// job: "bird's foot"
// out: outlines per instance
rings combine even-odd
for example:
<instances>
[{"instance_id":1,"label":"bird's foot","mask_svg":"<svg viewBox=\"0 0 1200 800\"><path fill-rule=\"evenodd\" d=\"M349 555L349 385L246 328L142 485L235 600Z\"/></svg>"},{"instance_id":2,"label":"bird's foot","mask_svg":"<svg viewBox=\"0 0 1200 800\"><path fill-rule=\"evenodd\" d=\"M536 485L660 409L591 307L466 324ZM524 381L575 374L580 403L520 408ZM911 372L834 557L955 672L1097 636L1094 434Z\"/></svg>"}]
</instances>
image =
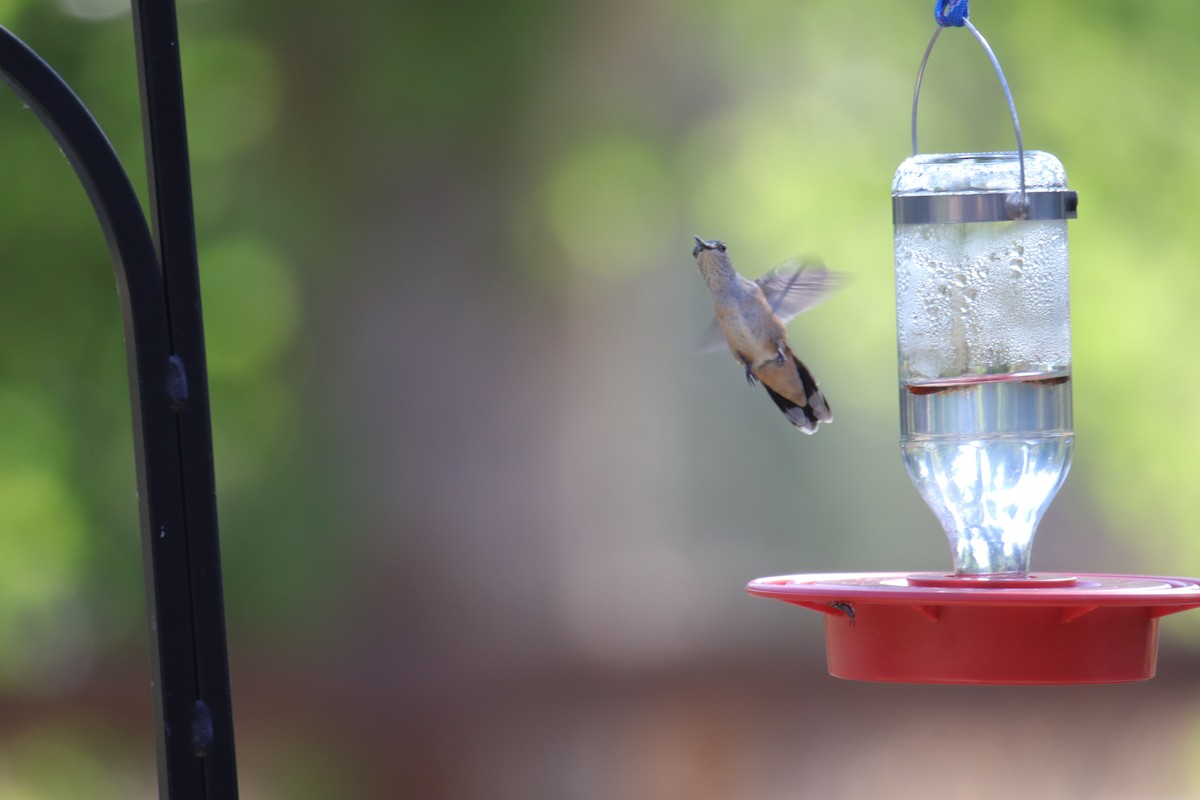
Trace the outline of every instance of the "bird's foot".
<instances>
[{"instance_id":1,"label":"bird's foot","mask_svg":"<svg viewBox=\"0 0 1200 800\"><path fill-rule=\"evenodd\" d=\"M752 371L751 365L747 363L745 366L745 372L747 383L753 387L757 385L759 381Z\"/></svg>"}]
</instances>

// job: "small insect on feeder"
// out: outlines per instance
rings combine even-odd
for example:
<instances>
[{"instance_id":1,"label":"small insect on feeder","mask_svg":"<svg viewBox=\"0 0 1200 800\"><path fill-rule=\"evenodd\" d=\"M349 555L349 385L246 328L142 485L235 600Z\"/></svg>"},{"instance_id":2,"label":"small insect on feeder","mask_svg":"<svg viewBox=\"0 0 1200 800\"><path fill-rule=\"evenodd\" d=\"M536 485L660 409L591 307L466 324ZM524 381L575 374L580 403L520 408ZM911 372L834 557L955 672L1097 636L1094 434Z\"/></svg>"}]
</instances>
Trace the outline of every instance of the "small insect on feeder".
<instances>
[{"instance_id":1,"label":"small insect on feeder","mask_svg":"<svg viewBox=\"0 0 1200 800\"><path fill-rule=\"evenodd\" d=\"M1011 93L994 52L966 16L965 2L938 4L937 27L918 70L912 115L913 156L900 165L893 182L901 448L910 477L947 532L954 568L952 573L810 574L757 579L747 587L751 594L780 600L824 613L830 674L848 679L929 683L1014 684L1110 683L1143 680L1154 676L1159 617L1200 606L1200 580L1126 575L1030 573L1029 557L1036 526L1068 473L1073 451L1067 221L1076 217L1077 195L1068 189L1063 165L1051 154L1025 150ZM945 25L968 28L990 58L1009 103L1017 144L1016 152L918 155L916 119L922 76L939 33Z\"/></svg>"}]
</instances>

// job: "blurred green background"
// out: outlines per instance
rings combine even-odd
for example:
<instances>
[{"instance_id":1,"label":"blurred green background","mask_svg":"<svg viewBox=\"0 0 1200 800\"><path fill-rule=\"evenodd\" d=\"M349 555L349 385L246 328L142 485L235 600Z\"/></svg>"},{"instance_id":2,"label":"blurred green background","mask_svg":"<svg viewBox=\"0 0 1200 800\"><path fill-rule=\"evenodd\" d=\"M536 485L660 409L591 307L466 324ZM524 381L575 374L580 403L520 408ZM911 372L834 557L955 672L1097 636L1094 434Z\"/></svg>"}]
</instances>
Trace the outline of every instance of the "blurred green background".
<instances>
[{"instance_id":1,"label":"blurred green background","mask_svg":"<svg viewBox=\"0 0 1200 800\"><path fill-rule=\"evenodd\" d=\"M927 797L931 774L953 783L956 797L1004 798L1014 776L1036 781L1038 797L1200 798L1200 619L1169 618L1157 680L1136 686L1042 689L880 686L839 682L824 675L820 619L741 594L750 577L795 572L946 568L945 537L909 483L898 455L890 197L891 174L908 153L912 79L933 27L931 2L730 0L289 3L183 0L179 6L208 346L242 792L243 798L794 798ZM112 269L88 201L51 138L14 96L0 97L0 248L8 276L0 298L0 797L25 799L156 797L139 539L123 344ZM1200 574L1196 477L1200 472L1200 384L1192 345L1200 338L1197 197L1200 180L1200 7L1172 2L975 2L971 15L1006 67L1028 146L1057 154L1082 202L1071 228L1077 445L1074 472L1040 528L1033 564L1043 570ZM692 234L725 239L748 275L797 255L818 257L852 277L849 287L792 326L793 346L819 378L837 417L815 437L797 436L727 356L691 353L711 307L690 255ZM41 53L81 95L112 139L139 188L145 181L131 23L123 0L0 0L0 21ZM965 31L948 31L933 54L922 95L921 147L929 153L1012 148L1007 109L987 59Z\"/></svg>"}]
</instances>

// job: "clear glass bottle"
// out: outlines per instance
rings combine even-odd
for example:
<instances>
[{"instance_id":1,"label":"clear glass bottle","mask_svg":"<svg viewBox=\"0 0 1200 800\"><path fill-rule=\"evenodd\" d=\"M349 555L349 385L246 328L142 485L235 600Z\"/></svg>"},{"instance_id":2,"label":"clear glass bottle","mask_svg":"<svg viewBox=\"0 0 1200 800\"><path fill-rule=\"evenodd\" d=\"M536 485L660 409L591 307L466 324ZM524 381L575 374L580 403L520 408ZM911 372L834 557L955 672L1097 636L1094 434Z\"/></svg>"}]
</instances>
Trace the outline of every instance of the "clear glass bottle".
<instances>
[{"instance_id":1,"label":"clear glass bottle","mask_svg":"<svg viewBox=\"0 0 1200 800\"><path fill-rule=\"evenodd\" d=\"M901 443L904 462L914 483L944 527L951 545L955 575L1026 576L1035 528L1068 473L1073 451L1067 219L1075 216L1075 193L1067 191L1065 173L1059 160L1047 153L1026 151L1024 192L1016 152L913 156L896 171L893 188Z\"/></svg>"}]
</instances>

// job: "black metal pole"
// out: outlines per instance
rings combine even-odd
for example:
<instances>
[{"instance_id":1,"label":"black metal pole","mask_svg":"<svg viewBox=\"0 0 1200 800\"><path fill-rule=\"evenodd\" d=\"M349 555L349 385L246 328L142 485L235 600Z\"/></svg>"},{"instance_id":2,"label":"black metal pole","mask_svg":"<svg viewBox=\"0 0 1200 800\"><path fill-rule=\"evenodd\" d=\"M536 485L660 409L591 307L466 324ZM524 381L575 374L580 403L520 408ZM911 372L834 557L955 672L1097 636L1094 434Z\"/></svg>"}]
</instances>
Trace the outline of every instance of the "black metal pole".
<instances>
[{"instance_id":1,"label":"black metal pole","mask_svg":"<svg viewBox=\"0 0 1200 800\"><path fill-rule=\"evenodd\" d=\"M197 703L205 705L212 739L202 760L207 798L235 798L237 794L232 715L225 630L208 387L177 19L174 0L133 0L133 12L152 225L165 284L167 312L176 366L183 370L187 399L176 408L180 446L182 491L186 520ZM196 713L205 717L206 710L197 706ZM183 652L168 657L186 659Z\"/></svg>"},{"instance_id":2,"label":"black metal pole","mask_svg":"<svg viewBox=\"0 0 1200 800\"><path fill-rule=\"evenodd\" d=\"M114 264L125 329L146 581L161 797L171 800L212 800L238 797L216 518L210 422L183 123L182 92L175 91L175 110L161 111L163 95L147 89L144 96L148 128L164 129L152 119L177 119L176 144L157 151L148 143L159 235L157 247L130 182L109 142L86 108L52 69L16 37L0 27L0 78L40 117L74 167L97 213ZM175 48L174 75L179 76L173 7L165 23L155 17L170 1L141 2L147 15L137 26L144 87L173 72L161 50ZM155 152L161 152L165 168L159 168Z\"/></svg>"}]
</instances>

